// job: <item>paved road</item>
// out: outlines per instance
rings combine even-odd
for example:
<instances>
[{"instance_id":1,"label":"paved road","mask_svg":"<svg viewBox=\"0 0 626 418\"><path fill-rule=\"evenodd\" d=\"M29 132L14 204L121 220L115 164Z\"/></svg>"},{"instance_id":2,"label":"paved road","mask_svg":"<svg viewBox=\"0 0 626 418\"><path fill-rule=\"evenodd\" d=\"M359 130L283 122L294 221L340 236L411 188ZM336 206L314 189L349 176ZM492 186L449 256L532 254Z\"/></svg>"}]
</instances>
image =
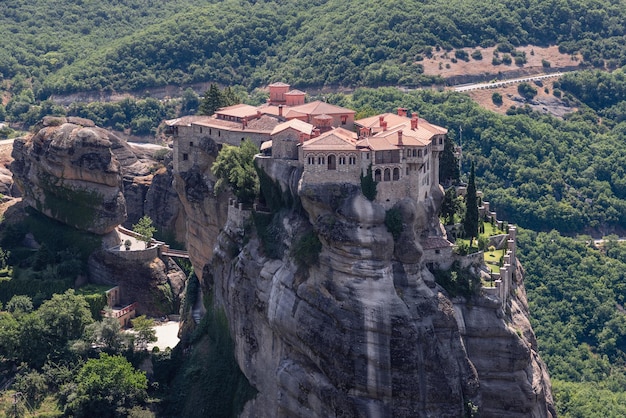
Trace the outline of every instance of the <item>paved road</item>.
<instances>
[{"instance_id":1,"label":"paved road","mask_svg":"<svg viewBox=\"0 0 626 418\"><path fill-rule=\"evenodd\" d=\"M564 73L560 72L545 74L541 75L512 79L505 80L489 83L479 83L460 86L454 87L454 91L463 92L475 90L486 89L501 87L512 84L515 84L525 82L530 82L543 79L560 77Z\"/></svg>"}]
</instances>

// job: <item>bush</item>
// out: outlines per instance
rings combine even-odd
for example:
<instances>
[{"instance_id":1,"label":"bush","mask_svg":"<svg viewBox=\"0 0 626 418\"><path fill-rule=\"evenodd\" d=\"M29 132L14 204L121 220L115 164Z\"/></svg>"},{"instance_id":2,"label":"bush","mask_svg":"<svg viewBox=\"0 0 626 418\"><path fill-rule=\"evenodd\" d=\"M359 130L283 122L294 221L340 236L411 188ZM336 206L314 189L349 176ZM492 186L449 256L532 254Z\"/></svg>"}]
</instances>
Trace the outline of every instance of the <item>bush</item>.
<instances>
[{"instance_id":1,"label":"bush","mask_svg":"<svg viewBox=\"0 0 626 418\"><path fill-rule=\"evenodd\" d=\"M506 54L502 56L502 63L506 64L504 65L508 65L512 64L512 57L510 55Z\"/></svg>"},{"instance_id":2,"label":"bush","mask_svg":"<svg viewBox=\"0 0 626 418\"><path fill-rule=\"evenodd\" d=\"M483 58L482 54L480 50L475 50L471 53L471 57L475 60L482 60Z\"/></svg>"},{"instance_id":3,"label":"bush","mask_svg":"<svg viewBox=\"0 0 626 418\"><path fill-rule=\"evenodd\" d=\"M310 232L302 236L297 242L292 250L292 254L297 264L301 266L311 266L317 264L319 259L319 255L322 249L322 245L317 236L312 230Z\"/></svg>"},{"instance_id":4,"label":"bush","mask_svg":"<svg viewBox=\"0 0 626 418\"><path fill-rule=\"evenodd\" d=\"M518 85L518 92L521 96L527 100L531 100L532 99L536 96L537 92L536 88L531 85L528 83L522 83Z\"/></svg>"},{"instance_id":5,"label":"bush","mask_svg":"<svg viewBox=\"0 0 626 418\"><path fill-rule=\"evenodd\" d=\"M495 105L499 106L503 104L503 99L502 95L498 92L494 92L492 95L492 101Z\"/></svg>"},{"instance_id":6,"label":"bush","mask_svg":"<svg viewBox=\"0 0 626 418\"><path fill-rule=\"evenodd\" d=\"M542 59L542 67L545 68L549 68L551 67L551 63L548 61L544 59Z\"/></svg>"},{"instance_id":7,"label":"bush","mask_svg":"<svg viewBox=\"0 0 626 418\"><path fill-rule=\"evenodd\" d=\"M455 51L455 56L458 60L459 59L466 61L469 61L469 56L466 50L458 49L456 50Z\"/></svg>"},{"instance_id":8,"label":"bush","mask_svg":"<svg viewBox=\"0 0 626 418\"><path fill-rule=\"evenodd\" d=\"M480 277L471 274L469 270L460 268L458 262L455 262L451 269L443 271L444 270L436 270L432 273L434 274L436 283L446 290L450 297L462 296L468 298L478 293L481 286Z\"/></svg>"},{"instance_id":9,"label":"bush","mask_svg":"<svg viewBox=\"0 0 626 418\"><path fill-rule=\"evenodd\" d=\"M401 214L398 209L393 208L386 211L385 220L385 224L388 230L392 234L394 241L398 240L403 230L403 223Z\"/></svg>"}]
</instances>

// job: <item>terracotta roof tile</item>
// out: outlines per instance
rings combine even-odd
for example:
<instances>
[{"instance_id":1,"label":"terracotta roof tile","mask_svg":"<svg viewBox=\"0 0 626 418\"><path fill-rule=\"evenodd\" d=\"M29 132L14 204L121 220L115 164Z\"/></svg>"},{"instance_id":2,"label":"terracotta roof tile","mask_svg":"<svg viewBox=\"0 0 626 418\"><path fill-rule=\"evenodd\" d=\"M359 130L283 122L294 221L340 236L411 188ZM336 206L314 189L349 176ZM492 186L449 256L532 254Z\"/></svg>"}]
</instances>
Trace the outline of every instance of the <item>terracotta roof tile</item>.
<instances>
[{"instance_id":1,"label":"terracotta roof tile","mask_svg":"<svg viewBox=\"0 0 626 418\"><path fill-rule=\"evenodd\" d=\"M434 236L430 236L425 240L421 241L422 248L426 250L430 250L448 248L452 247L454 245L449 241L442 237Z\"/></svg>"},{"instance_id":2,"label":"terracotta roof tile","mask_svg":"<svg viewBox=\"0 0 626 418\"><path fill-rule=\"evenodd\" d=\"M313 125L297 119L292 119L285 122L281 123L275 126L275 127L270 135L274 135L278 133L287 129L291 128L304 133L311 135L313 131L314 127Z\"/></svg>"}]
</instances>

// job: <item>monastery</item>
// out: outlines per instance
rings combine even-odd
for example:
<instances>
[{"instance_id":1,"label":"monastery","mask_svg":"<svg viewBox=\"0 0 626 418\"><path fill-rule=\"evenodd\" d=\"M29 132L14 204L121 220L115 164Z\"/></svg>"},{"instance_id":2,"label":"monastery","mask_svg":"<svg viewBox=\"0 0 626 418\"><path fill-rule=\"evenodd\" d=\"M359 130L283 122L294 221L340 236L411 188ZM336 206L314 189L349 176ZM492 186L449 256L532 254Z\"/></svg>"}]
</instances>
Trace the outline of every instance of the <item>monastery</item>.
<instances>
[{"instance_id":1,"label":"monastery","mask_svg":"<svg viewBox=\"0 0 626 418\"><path fill-rule=\"evenodd\" d=\"M267 103L258 107L240 104L220 109L213 116L189 116L167 121L169 133L174 134L175 170L179 172L187 171L196 161L195 148L207 137L219 144L239 145L245 138L254 141L264 155L277 159L297 161L303 166L302 182L315 183L339 183L343 182L360 184L360 176L371 168L374 179L377 183L377 201L388 209L401 199L409 196L420 203L428 199L431 187L439 184L439 155L443 150L447 130L421 119L415 113L409 117L407 109L399 108L396 114L388 113L354 121L355 111L319 101L305 103L306 92L291 89L286 83L274 83L269 86L270 95Z\"/></svg>"},{"instance_id":2,"label":"monastery","mask_svg":"<svg viewBox=\"0 0 626 418\"><path fill-rule=\"evenodd\" d=\"M216 154L223 144L238 145L245 139L249 139L259 147L263 158L271 158L302 167L301 184L348 183L360 185L362 175L367 175L370 169L377 186L376 202L388 210L403 198L412 198L418 205L431 206L432 193L441 192L439 184L439 157L444 147L447 129L431 124L414 113L409 116L406 108L398 108L397 113L387 113L354 121L355 111L320 101L305 102L306 92L291 90L287 83L274 83L269 86L269 98L266 104L257 107L244 104L240 104L219 109L213 116L189 116L167 121L168 133L174 136L174 171L185 172L195 166L207 167L207 151ZM439 264L451 262L452 244L443 236L424 236L422 240L425 261Z\"/></svg>"}]
</instances>

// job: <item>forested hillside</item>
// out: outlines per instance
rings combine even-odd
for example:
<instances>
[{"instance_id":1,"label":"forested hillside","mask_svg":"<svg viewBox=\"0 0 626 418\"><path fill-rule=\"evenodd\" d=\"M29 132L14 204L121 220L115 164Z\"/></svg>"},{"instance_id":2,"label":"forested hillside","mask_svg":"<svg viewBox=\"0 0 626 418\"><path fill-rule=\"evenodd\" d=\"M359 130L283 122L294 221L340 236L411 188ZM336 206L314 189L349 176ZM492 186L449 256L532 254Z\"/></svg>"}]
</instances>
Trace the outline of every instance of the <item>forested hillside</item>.
<instances>
[{"instance_id":1,"label":"forested hillside","mask_svg":"<svg viewBox=\"0 0 626 418\"><path fill-rule=\"evenodd\" d=\"M491 46L501 41L514 45L533 44L537 45L558 44L565 53L580 52L588 65L613 68L626 64L625 34L626 8L622 3L595 0L500 2L482 0L446 1L398 1L346 0L278 2L274 1L237 1L176 0L165 2L142 0L75 1L63 0L8 0L0 3L0 35L5 41L0 54L0 72L5 81L20 75L32 79L35 96L41 100L51 94L91 90L129 90L161 85L213 81L229 85L238 84L253 87L279 79L301 86L344 85L415 85L438 81L424 74L419 61L439 47L448 50L464 47ZM6 90L12 83L3 83Z\"/></svg>"}]
</instances>

